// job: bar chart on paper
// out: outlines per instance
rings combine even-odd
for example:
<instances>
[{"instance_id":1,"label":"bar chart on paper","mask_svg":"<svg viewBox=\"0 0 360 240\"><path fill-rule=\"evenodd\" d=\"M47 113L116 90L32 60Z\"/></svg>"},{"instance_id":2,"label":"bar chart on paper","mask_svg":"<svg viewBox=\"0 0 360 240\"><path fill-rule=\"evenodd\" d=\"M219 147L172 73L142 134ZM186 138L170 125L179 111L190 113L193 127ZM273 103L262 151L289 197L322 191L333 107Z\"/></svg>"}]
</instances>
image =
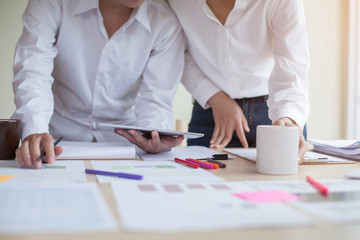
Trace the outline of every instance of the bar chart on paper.
<instances>
[{"instance_id":1,"label":"bar chart on paper","mask_svg":"<svg viewBox=\"0 0 360 240\"><path fill-rule=\"evenodd\" d=\"M97 170L116 172L120 172L134 174L143 175L143 181L161 182L186 181L184 182L195 181L223 181L223 179L213 174L209 171L201 169L196 169L184 166L173 161L134 161L136 160L125 161L119 160L121 161L91 161L93 168ZM103 176L97 175L99 182L103 183L107 182L130 181L135 181L133 180L113 177Z\"/></svg>"}]
</instances>

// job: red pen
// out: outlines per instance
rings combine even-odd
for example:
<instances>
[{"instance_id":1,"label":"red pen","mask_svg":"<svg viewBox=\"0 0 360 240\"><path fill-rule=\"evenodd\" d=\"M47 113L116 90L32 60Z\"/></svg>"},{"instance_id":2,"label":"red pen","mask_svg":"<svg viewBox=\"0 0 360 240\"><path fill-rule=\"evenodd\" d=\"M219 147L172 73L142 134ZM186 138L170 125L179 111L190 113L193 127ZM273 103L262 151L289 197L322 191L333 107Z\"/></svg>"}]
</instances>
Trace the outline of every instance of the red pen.
<instances>
[{"instance_id":1,"label":"red pen","mask_svg":"<svg viewBox=\"0 0 360 240\"><path fill-rule=\"evenodd\" d=\"M196 168L199 168L199 165L195 163L186 161L183 160L178 158L174 158L174 162L175 161L179 163L184 164L190 167L198 169Z\"/></svg>"},{"instance_id":2,"label":"red pen","mask_svg":"<svg viewBox=\"0 0 360 240\"><path fill-rule=\"evenodd\" d=\"M322 194L326 197L328 196L329 191L327 187L319 182L315 181L314 179L309 176L306 177L306 178L309 183L314 187Z\"/></svg>"}]
</instances>

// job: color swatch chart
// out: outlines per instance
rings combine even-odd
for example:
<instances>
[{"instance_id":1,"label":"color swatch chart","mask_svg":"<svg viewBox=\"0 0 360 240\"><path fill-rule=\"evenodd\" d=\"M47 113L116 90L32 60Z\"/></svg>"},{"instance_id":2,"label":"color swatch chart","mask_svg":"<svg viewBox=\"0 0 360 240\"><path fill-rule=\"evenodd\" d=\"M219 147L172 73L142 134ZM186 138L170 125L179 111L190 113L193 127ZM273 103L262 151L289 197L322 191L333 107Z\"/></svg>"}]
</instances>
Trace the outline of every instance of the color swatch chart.
<instances>
[{"instance_id":1,"label":"color swatch chart","mask_svg":"<svg viewBox=\"0 0 360 240\"><path fill-rule=\"evenodd\" d=\"M157 232L198 231L211 231L238 228L293 226L302 226L312 224L312 221L302 214L285 204L276 202L272 203L254 204L234 196L233 193L255 191L255 189L242 182L219 182L167 183L135 182L120 182L116 183L112 183L112 188L123 227L128 231Z\"/></svg>"},{"instance_id":2,"label":"color swatch chart","mask_svg":"<svg viewBox=\"0 0 360 240\"><path fill-rule=\"evenodd\" d=\"M138 174L143 176L142 182L146 181L157 182L184 182L211 181L223 181L223 179L213 174L207 170L190 168L177 163L173 161L138 161L134 160L106 161L91 161L93 168L97 170ZM97 177L100 183L110 182L131 181L138 181L121 178L102 176L98 175Z\"/></svg>"}]
</instances>

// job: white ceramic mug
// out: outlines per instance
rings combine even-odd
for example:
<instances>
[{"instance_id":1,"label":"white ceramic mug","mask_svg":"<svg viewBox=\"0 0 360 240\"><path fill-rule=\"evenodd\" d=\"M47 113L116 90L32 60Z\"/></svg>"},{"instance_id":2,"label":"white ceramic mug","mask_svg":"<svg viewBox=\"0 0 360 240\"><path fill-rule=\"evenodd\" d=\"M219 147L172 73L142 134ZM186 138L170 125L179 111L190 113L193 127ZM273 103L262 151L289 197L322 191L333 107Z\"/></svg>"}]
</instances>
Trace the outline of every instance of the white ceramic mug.
<instances>
[{"instance_id":1,"label":"white ceramic mug","mask_svg":"<svg viewBox=\"0 0 360 240\"><path fill-rule=\"evenodd\" d=\"M293 127L287 126L265 125L259 125L257 127L256 150L257 148L256 166L256 170L258 173L279 175L296 174L298 170L298 162L299 140L299 128L295 126Z\"/></svg>"}]
</instances>

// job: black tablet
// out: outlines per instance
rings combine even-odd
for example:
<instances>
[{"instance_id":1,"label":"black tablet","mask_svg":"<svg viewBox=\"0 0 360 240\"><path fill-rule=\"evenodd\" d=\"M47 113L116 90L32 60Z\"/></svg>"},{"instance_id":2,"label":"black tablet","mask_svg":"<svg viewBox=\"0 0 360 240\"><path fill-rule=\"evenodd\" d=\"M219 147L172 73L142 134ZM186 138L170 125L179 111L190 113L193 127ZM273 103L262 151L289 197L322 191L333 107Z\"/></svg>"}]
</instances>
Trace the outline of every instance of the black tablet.
<instances>
[{"instance_id":1,"label":"black tablet","mask_svg":"<svg viewBox=\"0 0 360 240\"><path fill-rule=\"evenodd\" d=\"M142 133L145 137L149 137L152 131L156 131L160 134L158 135L172 136L174 137L182 135L187 138L191 139L203 137L205 135L201 133L188 132L169 130L152 128L148 128L132 126L121 125L117 124L105 123L96 123L96 129L101 130L112 130L116 129L131 130L131 129L136 130Z\"/></svg>"}]
</instances>

